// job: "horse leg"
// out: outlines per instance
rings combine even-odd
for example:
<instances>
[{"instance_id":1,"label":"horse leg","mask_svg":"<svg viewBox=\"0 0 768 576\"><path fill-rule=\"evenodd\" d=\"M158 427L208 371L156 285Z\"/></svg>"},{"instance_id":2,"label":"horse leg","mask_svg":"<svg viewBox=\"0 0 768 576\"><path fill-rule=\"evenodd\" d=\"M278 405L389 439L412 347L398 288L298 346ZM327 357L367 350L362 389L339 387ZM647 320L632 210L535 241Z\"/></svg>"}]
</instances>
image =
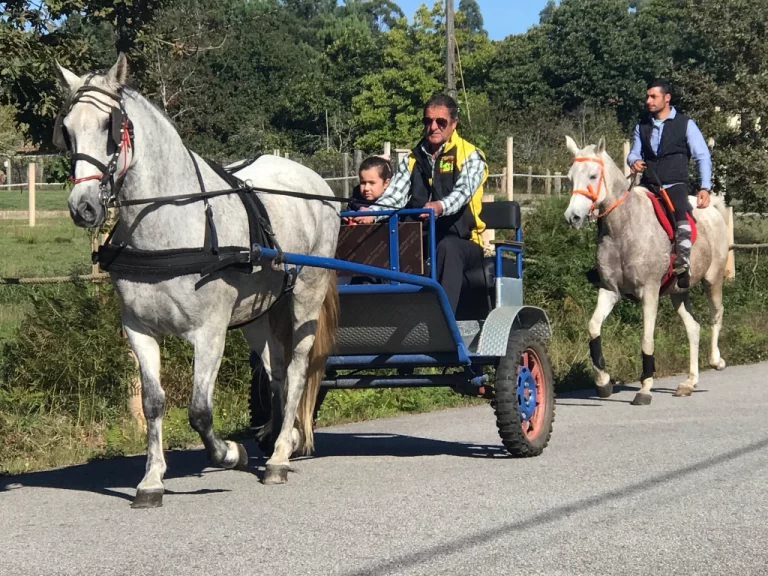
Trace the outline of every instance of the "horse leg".
<instances>
[{"instance_id":1,"label":"horse leg","mask_svg":"<svg viewBox=\"0 0 768 576\"><path fill-rule=\"evenodd\" d=\"M726 366L725 360L720 355L719 344L719 337L722 326L723 314L724 309L722 299L723 278L721 277L713 283L703 282L709 305L712 329L711 348L709 362L710 366L718 370L724 370Z\"/></svg>"},{"instance_id":2,"label":"horse leg","mask_svg":"<svg viewBox=\"0 0 768 576\"><path fill-rule=\"evenodd\" d=\"M161 506L164 491L163 480L166 468L163 450L162 425L165 403L165 395L160 382L160 354L159 343L156 338L125 323L124 328L130 344L138 360L141 376L143 413L147 424L147 456L146 471L144 477L137 487L137 494L132 504L132 508L152 508Z\"/></svg>"},{"instance_id":3,"label":"horse leg","mask_svg":"<svg viewBox=\"0 0 768 576\"><path fill-rule=\"evenodd\" d=\"M613 385L611 381L609 373L605 370L605 363L602 352L601 339L601 328L602 324L613 308L620 299L619 293L601 288L599 288L597 304L588 326L590 337L590 349L591 357L596 374L595 378L596 392L599 397L604 398L608 398L612 393Z\"/></svg>"},{"instance_id":4,"label":"horse leg","mask_svg":"<svg viewBox=\"0 0 768 576\"><path fill-rule=\"evenodd\" d=\"M632 405L647 405L651 403L652 399L651 391L653 384L653 376L655 371L654 348L654 336L659 298L659 285L653 286L645 286L642 294L643 316L642 359L643 369L641 377L641 388L632 401Z\"/></svg>"},{"instance_id":5,"label":"horse leg","mask_svg":"<svg viewBox=\"0 0 768 576\"><path fill-rule=\"evenodd\" d=\"M313 351L313 345L317 342L322 345L326 339L330 324L328 318L336 288L335 282L331 282L330 273L321 269L304 269L295 286L290 308L292 332L290 336L290 359L287 363L287 382L282 424L273 453L267 462L264 480L264 484L282 484L287 482L287 475L290 469L289 460L293 453L303 447L307 451L311 451L312 431L312 418L319 380L325 368L324 358L315 357L317 350ZM319 291L318 287L328 287Z\"/></svg>"},{"instance_id":6,"label":"horse leg","mask_svg":"<svg viewBox=\"0 0 768 576\"><path fill-rule=\"evenodd\" d=\"M226 329L220 330L203 329L196 332L190 339L194 347L194 363L193 388L189 411L189 424L200 436L205 446L209 458L213 464L229 469L234 468L243 469L247 468L248 456L244 447L239 443L221 440L213 432L213 396L216 378L222 359L226 337Z\"/></svg>"},{"instance_id":7,"label":"horse leg","mask_svg":"<svg viewBox=\"0 0 768 576\"><path fill-rule=\"evenodd\" d=\"M690 363L688 379L679 385L674 396L690 396L697 385L699 378L698 361L699 349L700 327L691 313L691 307L689 295L685 293L679 294L671 295L671 300L678 314L683 320L686 330L689 342Z\"/></svg>"}]
</instances>

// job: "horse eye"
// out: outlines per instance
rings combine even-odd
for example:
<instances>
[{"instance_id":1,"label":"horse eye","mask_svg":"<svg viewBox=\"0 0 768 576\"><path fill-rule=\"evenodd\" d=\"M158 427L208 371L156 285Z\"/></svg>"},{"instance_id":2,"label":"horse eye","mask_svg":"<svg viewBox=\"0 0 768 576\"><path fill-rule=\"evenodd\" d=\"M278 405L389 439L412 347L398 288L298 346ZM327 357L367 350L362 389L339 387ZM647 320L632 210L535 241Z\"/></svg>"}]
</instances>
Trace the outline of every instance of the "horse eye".
<instances>
[{"instance_id":1,"label":"horse eye","mask_svg":"<svg viewBox=\"0 0 768 576\"><path fill-rule=\"evenodd\" d=\"M597 174L594 174L590 175L590 180L596 180L597 178Z\"/></svg>"}]
</instances>

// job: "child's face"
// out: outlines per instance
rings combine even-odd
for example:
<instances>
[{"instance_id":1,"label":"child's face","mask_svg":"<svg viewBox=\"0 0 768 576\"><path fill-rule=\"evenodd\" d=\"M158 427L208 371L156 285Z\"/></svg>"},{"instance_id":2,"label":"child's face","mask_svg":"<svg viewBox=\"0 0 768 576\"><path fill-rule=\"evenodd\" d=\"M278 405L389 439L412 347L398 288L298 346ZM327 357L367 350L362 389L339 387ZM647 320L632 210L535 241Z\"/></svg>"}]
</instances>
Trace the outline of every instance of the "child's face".
<instances>
[{"instance_id":1,"label":"child's face","mask_svg":"<svg viewBox=\"0 0 768 576\"><path fill-rule=\"evenodd\" d=\"M361 170L359 175L360 183L360 190L364 199L368 201L374 201L380 197L389 184L390 180L383 180L379 173L379 169L376 167L365 170Z\"/></svg>"}]
</instances>

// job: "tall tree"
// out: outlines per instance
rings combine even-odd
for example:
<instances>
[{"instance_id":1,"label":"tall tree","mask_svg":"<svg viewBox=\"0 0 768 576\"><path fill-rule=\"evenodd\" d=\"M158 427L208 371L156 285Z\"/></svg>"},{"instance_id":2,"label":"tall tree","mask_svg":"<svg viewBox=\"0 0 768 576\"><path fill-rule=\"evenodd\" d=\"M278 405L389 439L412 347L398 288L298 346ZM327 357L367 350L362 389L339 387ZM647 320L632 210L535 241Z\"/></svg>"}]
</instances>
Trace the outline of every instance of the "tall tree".
<instances>
[{"instance_id":1,"label":"tall tree","mask_svg":"<svg viewBox=\"0 0 768 576\"><path fill-rule=\"evenodd\" d=\"M479 6L477 0L461 0L459 4L459 12L463 15L463 19L458 22L457 26L466 30L473 34L487 34L484 28L484 20Z\"/></svg>"}]
</instances>

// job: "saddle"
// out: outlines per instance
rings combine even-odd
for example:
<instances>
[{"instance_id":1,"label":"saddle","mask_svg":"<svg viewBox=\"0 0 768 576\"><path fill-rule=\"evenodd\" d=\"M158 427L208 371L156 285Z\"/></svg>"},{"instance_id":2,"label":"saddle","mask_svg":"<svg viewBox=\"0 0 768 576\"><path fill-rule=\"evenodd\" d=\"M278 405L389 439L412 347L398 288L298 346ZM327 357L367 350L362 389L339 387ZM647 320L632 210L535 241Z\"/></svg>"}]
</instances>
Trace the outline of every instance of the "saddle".
<instances>
[{"instance_id":1,"label":"saddle","mask_svg":"<svg viewBox=\"0 0 768 576\"><path fill-rule=\"evenodd\" d=\"M662 198L655 194L649 191L646 192L652 203L657 218L660 224L666 233L670 241L674 246L675 238L675 226L674 207L663 189L661 190ZM674 249L670 255L669 267L661 282L661 293L665 292L675 281L675 276L673 272L673 264L675 257ZM691 230L691 243L695 244L697 237L697 229L695 220L690 211L686 214ZM661 199L665 199L663 206Z\"/></svg>"}]
</instances>

